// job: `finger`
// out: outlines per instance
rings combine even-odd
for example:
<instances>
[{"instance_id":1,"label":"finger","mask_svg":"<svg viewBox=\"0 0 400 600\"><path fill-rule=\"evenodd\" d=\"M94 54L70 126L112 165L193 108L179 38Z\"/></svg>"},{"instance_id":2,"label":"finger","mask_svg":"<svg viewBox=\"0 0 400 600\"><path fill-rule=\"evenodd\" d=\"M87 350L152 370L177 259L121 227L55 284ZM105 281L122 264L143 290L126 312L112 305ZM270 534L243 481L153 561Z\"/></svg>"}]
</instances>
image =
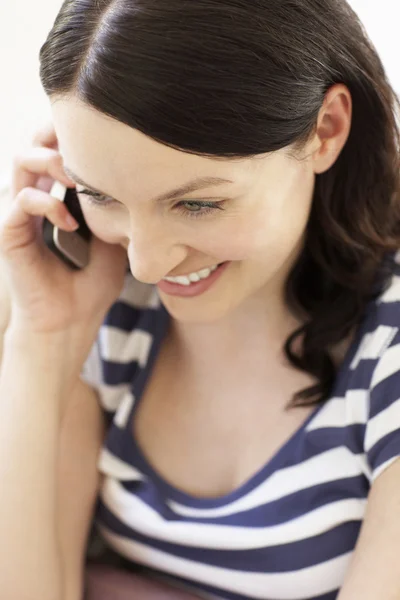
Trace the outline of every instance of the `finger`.
<instances>
[{"instance_id":1,"label":"finger","mask_svg":"<svg viewBox=\"0 0 400 600\"><path fill-rule=\"evenodd\" d=\"M36 188L46 192L49 193L51 190L54 183L54 179L53 179L49 176L40 176L35 186Z\"/></svg>"},{"instance_id":2,"label":"finger","mask_svg":"<svg viewBox=\"0 0 400 600\"><path fill-rule=\"evenodd\" d=\"M32 139L32 145L35 147L39 146L40 147L45 146L49 148L58 149L58 141L53 123L50 121L42 125L35 133Z\"/></svg>"},{"instance_id":3,"label":"finger","mask_svg":"<svg viewBox=\"0 0 400 600\"><path fill-rule=\"evenodd\" d=\"M76 225L70 225L68 219L73 219L69 213L64 203L44 192L35 188L24 188L16 197L9 210L6 214L1 224L0 231L0 244L2 248L6 253L25 248L35 241L37 233L37 225L35 217L45 217L56 226L69 231L76 229Z\"/></svg>"},{"instance_id":4,"label":"finger","mask_svg":"<svg viewBox=\"0 0 400 600\"><path fill-rule=\"evenodd\" d=\"M35 187L40 176L49 176L55 180L59 181L69 187L75 187L75 183L68 178L63 169L62 162L62 158L58 151L47 148L32 147L26 150L14 158L13 165L11 192L12 199L23 189L29 187Z\"/></svg>"}]
</instances>

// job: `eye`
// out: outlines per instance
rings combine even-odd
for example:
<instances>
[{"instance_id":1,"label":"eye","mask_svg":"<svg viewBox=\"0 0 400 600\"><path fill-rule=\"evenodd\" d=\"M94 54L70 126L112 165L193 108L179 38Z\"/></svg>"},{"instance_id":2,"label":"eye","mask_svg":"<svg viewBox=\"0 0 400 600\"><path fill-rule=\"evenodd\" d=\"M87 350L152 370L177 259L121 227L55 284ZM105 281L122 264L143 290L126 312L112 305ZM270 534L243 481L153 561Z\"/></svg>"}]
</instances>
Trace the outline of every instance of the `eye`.
<instances>
[{"instance_id":1,"label":"eye","mask_svg":"<svg viewBox=\"0 0 400 600\"><path fill-rule=\"evenodd\" d=\"M222 203L221 202L217 203L208 201L180 201L175 207L185 216L189 218L198 218L209 214L215 210L223 210Z\"/></svg>"},{"instance_id":2,"label":"eye","mask_svg":"<svg viewBox=\"0 0 400 600\"><path fill-rule=\"evenodd\" d=\"M185 217L192 218L199 218L207 215L216 210L224 210L222 206L222 202L199 201L181 201L176 206L177 210L182 213ZM77 191L78 194L84 195L87 202L101 208L105 208L119 203L115 200L98 193L84 188L84 189Z\"/></svg>"},{"instance_id":3,"label":"eye","mask_svg":"<svg viewBox=\"0 0 400 600\"><path fill-rule=\"evenodd\" d=\"M116 201L112 199L102 195L98 193L84 188L84 189L77 191L78 195L84 195L87 202L94 205L99 206L104 208L117 203Z\"/></svg>"}]
</instances>

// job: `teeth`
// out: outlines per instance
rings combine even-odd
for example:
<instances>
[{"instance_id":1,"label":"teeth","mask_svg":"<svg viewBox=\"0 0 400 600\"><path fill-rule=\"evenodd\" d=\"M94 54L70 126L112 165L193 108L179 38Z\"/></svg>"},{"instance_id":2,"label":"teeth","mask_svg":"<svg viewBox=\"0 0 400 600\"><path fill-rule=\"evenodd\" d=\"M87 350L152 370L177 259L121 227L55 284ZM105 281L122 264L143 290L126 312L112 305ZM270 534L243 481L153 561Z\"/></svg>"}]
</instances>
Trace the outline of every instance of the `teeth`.
<instances>
[{"instance_id":1,"label":"teeth","mask_svg":"<svg viewBox=\"0 0 400 600\"><path fill-rule=\"evenodd\" d=\"M191 273L185 276L169 277L162 278L165 280L173 283L177 283L181 285L188 286L193 282L197 282L208 277L211 273L217 269L218 265L214 265L213 267L200 270L201 271Z\"/></svg>"}]
</instances>

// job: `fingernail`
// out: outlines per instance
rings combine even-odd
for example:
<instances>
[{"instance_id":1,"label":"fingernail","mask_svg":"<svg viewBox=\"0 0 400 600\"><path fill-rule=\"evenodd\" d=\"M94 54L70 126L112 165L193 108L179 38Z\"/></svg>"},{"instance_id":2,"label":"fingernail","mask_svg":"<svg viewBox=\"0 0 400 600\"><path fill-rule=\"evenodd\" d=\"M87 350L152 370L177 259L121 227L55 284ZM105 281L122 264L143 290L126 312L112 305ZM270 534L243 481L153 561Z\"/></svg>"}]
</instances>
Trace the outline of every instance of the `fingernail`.
<instances>
[{"instance_id":1,"label":"fingernail","mask_svg":"<svg viewBox=\"0 0 400 600\"><path fill-rule=\"evenodd\" d=\"M62 165L62 171L64 176L71 184L76 185L74 181L68 176L63 167Z\"/></svg>"},{"instance_id":2,"label":"fingernail","mask_svg":"<svg viewBox=\"0 0 400 600\"><path fill-rule=\"evenodd\" d=\"M65 219L65 221L68 226L69 227L76 230L79 226L78 222L70 215L67 215Z\"/></svg>"}]
</instances>

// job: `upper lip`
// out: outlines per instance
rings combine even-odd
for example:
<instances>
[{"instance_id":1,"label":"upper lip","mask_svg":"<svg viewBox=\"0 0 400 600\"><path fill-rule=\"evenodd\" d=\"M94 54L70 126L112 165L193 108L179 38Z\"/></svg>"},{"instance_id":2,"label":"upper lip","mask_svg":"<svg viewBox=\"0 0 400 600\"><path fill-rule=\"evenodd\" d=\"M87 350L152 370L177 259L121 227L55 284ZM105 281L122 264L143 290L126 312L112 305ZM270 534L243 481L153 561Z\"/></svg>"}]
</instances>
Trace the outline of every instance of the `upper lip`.
<instances>
[{"instance_id":1,"label":"upper lip","mask_svg":"<svg viewBox=\"0 0 400 600\"><path fill-rule=\"evenodd\" d=\"M190 271L190 272L175 274L169 274L165 277L178 277L183 276L187 277L192 273L196 273L205 269L209 269L216 265L221 264L219 263L214 263L213 265L201 267L195 270Z\"/></svg>"}]
</instances>

